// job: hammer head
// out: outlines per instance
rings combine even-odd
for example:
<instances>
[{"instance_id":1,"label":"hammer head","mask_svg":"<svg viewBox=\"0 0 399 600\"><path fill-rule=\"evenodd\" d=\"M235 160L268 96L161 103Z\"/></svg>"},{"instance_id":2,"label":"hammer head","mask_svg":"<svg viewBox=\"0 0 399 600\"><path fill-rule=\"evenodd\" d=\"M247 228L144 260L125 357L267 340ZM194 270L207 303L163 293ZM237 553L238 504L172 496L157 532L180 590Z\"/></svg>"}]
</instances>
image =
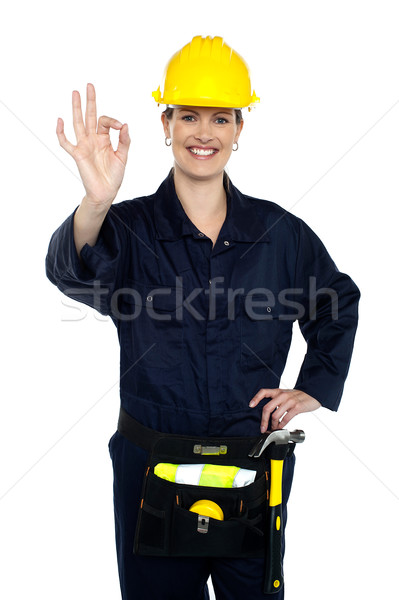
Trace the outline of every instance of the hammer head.
<instances>
[{"instance_id":1,"label":"hammer head","mask_svg":"<svg viewBox=\"0 0 399 600\"><path fill-rule=\"evenodd\" d=\"M289 442L302 443L305 438L305 434L303 430L294 430L292 433L287 430L283 429L281 430L276 430L272 432L267 432L262 436L251 450L248 456L252 457L257 458L263 453L265 449L273 443L277 445L285 445L291 443Z\"/></svg>"}]
</instances>

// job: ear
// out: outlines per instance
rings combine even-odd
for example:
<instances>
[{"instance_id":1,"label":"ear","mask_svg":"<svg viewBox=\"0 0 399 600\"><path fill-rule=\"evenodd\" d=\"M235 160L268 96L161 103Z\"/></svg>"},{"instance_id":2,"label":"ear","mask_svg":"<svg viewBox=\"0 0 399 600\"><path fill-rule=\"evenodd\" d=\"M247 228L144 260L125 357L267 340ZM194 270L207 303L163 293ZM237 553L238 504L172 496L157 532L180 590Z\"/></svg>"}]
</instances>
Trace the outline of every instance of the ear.
<instances>
[{"instance_id":1,"label":"ear","mask_svg":"<svg viewBox=\"0 0 399 600\"><path fill-rule=\"evenodd\" d=\"M233 141L238 142L244 123L244 120L241 120L240 124L237 126L237 130L235 138L235 140Z\"/></svg>"},{"instance_id":2,"label":"ear","mask_svg":"<svg viewBox=\"0 0 399 600\"><path fill-rule=\"evenodd\" d=\"M171 137L170 132L170 130L169 121L164 113L162 113L161 116L161 120L163 125L165 136L169 138Z\"/></svg>"}]
</instances>

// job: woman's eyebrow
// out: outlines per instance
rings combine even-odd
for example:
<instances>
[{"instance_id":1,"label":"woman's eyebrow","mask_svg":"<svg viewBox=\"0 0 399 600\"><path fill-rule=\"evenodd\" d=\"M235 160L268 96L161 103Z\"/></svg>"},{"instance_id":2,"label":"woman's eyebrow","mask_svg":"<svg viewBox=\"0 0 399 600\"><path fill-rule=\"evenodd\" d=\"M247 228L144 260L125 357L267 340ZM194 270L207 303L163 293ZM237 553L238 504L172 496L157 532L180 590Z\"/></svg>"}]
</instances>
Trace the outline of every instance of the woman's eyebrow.
<instances>
[{"instance_id":1,"label":"woman's eyebrow","mask_svg":"<svg viewBox=\"0 0 399 600\"><path fill-rule=\"evenodd\" d=\"M199 115L199 113L198 112L188 108L177 108L178 112L191 112L197 115Z\"/></svg>"},{"instance_id":2,"label":"woman's eyebrow","mask_svg":"<svg viewBox=\"0 0 399 600\"><path fill-rule=\"evenodd\" d=\"M229 112L225 111L219 111L215 112L212 116L214 116L218 114L225 114L230 116L234 116Z\"/></svg>"},{"instance_id":3,"label":"woman's eyebrow","mask_svg":"<svg viewBox=\"0 0 399 600\"><path fill-rule=\"evenodd\" d=\"M178 111L181 112L189 112L193 113L198 116L200 115L197 111L187 108L179 108ZM212 116L214 116L218 114L226 114L230 116L234 116L229 112L225 111L220 110L222 111L218 111L212 114Z\"/></svg>"}]
</instances>

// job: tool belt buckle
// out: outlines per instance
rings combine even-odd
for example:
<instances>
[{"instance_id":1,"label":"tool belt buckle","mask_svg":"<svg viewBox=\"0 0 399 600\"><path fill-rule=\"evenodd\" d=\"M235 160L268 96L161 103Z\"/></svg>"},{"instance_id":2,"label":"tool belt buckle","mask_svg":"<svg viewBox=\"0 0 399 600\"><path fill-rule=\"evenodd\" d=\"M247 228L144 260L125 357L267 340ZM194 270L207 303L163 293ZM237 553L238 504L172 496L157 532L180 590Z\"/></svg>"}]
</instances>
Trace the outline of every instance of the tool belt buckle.
<instances>
[{"instance_id":1,"label":"tool belt buckle","mask_svg":"<svg viewBox=\"0 0 399 600\"><path fill-rule=\"evenodd\" d=\"M195 444L193 449L193 453L208 456L223 455L227 454L227 447L226 445L214 446L204 446L199 444Z\"/></svg>"}]
</instances>

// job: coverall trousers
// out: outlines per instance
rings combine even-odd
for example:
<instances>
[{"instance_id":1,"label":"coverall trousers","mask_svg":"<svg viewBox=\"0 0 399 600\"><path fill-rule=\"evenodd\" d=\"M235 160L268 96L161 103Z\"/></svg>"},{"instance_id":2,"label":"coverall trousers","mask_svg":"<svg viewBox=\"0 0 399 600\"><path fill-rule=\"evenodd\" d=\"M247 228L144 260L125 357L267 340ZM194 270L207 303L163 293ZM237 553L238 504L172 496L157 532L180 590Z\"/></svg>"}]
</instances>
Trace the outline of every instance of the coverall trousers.
<instances>
[{"instance_id":1,"label":"coverall trousers","mask_svg":"<svg viewBox=\"0 0 399 600\"><path fill-rule=\"evenodd\" d=\"M182 558L138 556L133 553L133 543L144 474L148 455L146 451L125 438L117 431L110 440L109 447L114 473L114 504L116 543L119 575L122 596L122 600L209 600L207 580L211 577L217 600L240 600L246 598L253 600L284 600L284 589L276 594L263 594L264 559L217 558L187 557ZM285 527L287 513L287 503L291 487L295 462L295 454L285 460L283 476L283 523Z\"/></svg>"}]
</instances>

